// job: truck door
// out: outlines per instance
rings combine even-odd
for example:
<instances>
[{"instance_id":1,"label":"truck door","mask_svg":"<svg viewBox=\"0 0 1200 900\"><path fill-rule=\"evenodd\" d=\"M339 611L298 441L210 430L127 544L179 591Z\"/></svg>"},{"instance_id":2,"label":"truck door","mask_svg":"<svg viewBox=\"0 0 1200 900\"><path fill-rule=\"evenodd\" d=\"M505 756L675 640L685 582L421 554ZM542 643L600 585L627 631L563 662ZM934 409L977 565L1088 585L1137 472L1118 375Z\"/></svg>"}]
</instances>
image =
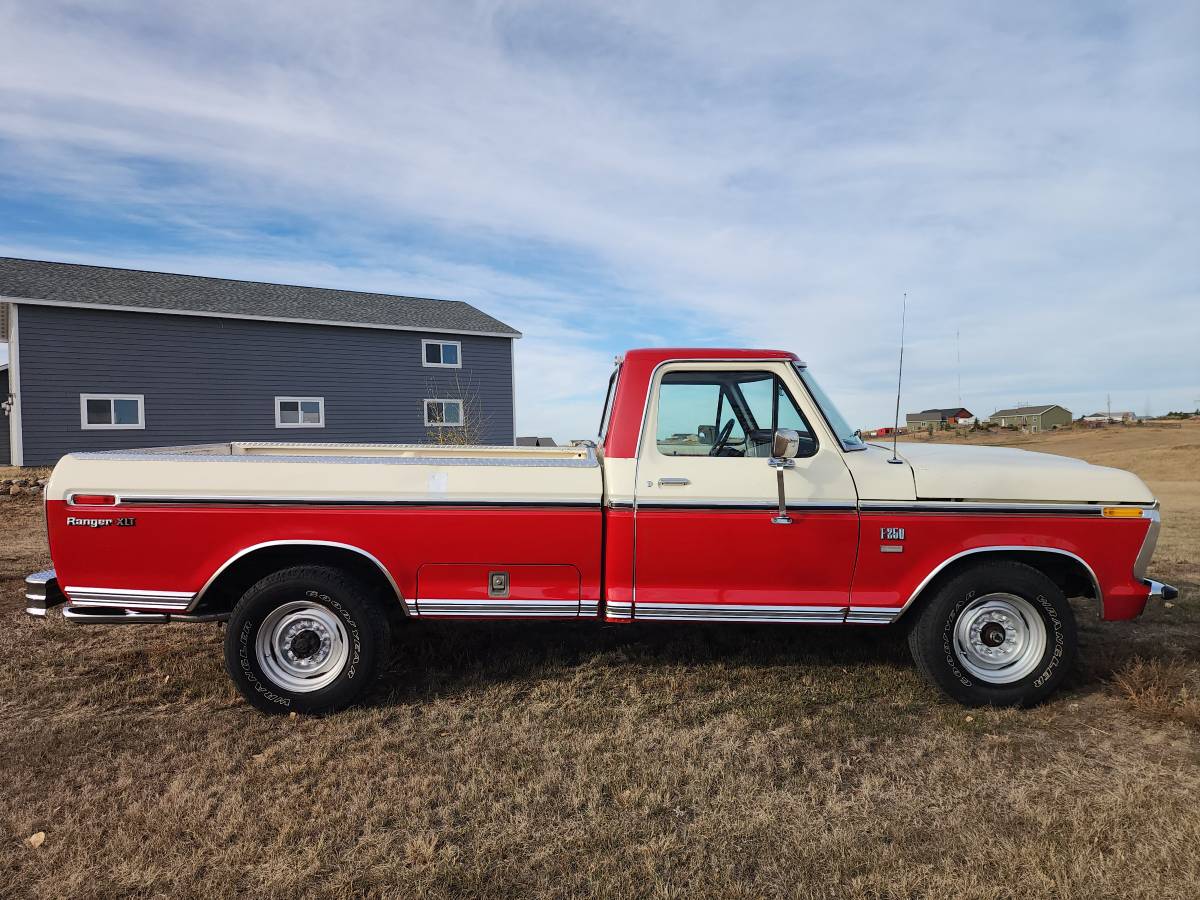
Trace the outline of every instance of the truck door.
<instances>
[{"instance_id":1,"label":"truck door","mask_svg":"<svg viewBox=\"0 0 1200 900\"><path fill-rule=\"evenodd\" d=\"M635 512L634 619L843 622L859 539L855 488L840 451L791 366L784 363L696 363L675 363L660 369L651 387L638 455ZM768 464L773 434L776 428L793 428L801 434L801 456L783 472L789 522L779 522L777 470Z\"/></svg>"}]
</instances>

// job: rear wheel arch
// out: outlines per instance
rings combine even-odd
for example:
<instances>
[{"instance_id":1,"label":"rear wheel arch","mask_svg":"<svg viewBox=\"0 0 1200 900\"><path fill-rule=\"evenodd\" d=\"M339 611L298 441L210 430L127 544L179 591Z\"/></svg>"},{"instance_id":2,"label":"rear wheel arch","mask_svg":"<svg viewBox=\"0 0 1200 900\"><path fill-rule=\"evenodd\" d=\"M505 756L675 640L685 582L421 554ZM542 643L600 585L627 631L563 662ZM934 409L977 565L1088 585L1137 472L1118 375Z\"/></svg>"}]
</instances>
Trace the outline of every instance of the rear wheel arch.
<instances>
[{"instance_id":1,"label":"rear wheel arch","mask_svg":"<svg viewBox=\"0 0 1200 900\"><path fill-rule=\"evenodd\" d=\"M971 568L991 562L1007 560L1023 563L1047 576L1069 597L1083 597L1097 601L1101 613L1103 604L1098 580L1090 565L1075 553L1057 548L1040 547L1004 546L979 548L964 551L947 559L926 576L908 600L898 619L910 621L915 618L915 611L944 584Z\"/></svg>"},{"instance_id":2,"label":"rear wheel arch","mask_svg":"<svg viewBox=\"0 0 1200 900\"><path fill-rule=\"evenodd\" d=\"M338 569L355 577L378 592L378 596L390 602L391 611L402 616L407 614L400 589L391 574L378 558L361 548L339 542L302 540L283 540L262 543L245 548L232 556L217 569L198 593L191 612L229 613L246 590L271 573L297 565L319 565Z\"/></svg>"}]
</instances>

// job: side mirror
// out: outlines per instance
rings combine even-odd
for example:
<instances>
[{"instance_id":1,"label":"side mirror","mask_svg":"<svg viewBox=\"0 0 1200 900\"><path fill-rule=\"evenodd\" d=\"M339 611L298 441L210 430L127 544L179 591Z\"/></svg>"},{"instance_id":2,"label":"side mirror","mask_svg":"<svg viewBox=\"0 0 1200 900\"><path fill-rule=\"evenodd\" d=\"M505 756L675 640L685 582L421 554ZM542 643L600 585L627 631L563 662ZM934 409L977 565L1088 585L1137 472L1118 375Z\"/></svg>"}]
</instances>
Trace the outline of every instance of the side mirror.
<instances>
[{"instance_id":1,"label":"side mirror","mask_svg":"<svg viewBox=\"0 0 1200 900\"><path fill-rule=\"evenodd\" d=\"M799 455L800 443L800 436L797 430L782 428L775 431L773 438L771 456L775 459L794 459Z\"/></svg>"}]
</instances>

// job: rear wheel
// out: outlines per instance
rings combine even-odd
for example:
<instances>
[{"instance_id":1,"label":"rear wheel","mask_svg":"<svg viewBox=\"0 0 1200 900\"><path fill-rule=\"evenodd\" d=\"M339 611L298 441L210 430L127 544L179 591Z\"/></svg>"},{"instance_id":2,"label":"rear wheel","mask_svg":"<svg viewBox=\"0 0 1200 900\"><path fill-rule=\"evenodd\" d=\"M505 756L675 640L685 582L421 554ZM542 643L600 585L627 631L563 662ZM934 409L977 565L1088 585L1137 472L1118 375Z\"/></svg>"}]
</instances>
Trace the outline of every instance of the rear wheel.
<instances>
[{"instance_id":1,"label":"rear wheel","mask_svg":"<svg viewBox=\"0 0 1200 900\"><path fill-rule=\"evenodd\" d=\"M238 602L230 618L225 641L225 667L236 686L251 704L266 712L329 713L343 708L358 700L371 685L386 660L390 642L389 626L379 599L369 587L336 568L321 566L295 566L273 573L252 586Z\"/></svg>"},{"instance_id":2,"label":"rear wheel","mask_svg":"<svg viewBox=\"0 0 1200 900\"><path fill-rule=\"evenodd\" d=\"M1076 621L1065 595L1051 579L1033 567L1014 561L982 562L948 580L922 605L909 634L910 648L920 672L948 695L966 705L1029 706L1046 699L1061 683L1073 662L1077 645Z\"/></svg>"}]
</instances>

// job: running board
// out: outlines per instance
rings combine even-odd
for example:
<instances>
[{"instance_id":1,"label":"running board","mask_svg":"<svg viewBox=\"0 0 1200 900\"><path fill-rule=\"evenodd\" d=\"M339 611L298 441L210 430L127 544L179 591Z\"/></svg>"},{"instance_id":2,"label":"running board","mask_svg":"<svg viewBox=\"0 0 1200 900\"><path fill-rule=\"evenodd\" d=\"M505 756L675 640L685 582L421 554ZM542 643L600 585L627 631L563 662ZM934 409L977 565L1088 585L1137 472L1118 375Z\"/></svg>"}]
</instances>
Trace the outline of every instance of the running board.
<instances>
[{"instance_id":1,"label":"running board","mask_svg":"<svg viewBox=\"0 0 1200 900\"><path fill-rule=\"evenodd\" d=\"M140 612L128 609L76 608L67 606L63 610L63 618L75 624L98 625L131 624L165 624L170 622L191 623L216 622L224 621L229 618L229 613L185 614Z\"/></svg>"}]
</instances>

